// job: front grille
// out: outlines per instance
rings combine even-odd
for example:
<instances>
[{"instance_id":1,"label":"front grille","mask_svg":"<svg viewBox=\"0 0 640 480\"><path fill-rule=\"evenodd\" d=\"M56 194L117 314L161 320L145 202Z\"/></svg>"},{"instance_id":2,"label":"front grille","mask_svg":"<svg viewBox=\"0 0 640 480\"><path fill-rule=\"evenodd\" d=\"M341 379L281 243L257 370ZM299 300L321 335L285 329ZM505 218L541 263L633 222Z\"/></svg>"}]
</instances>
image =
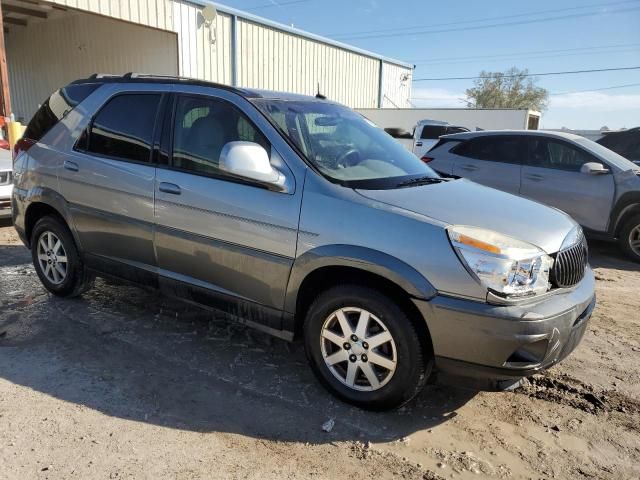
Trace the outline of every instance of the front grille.
<instances>
[{"instance_id":1,"label":"front grille","mask_svg":"<svg viewBox=\"0 0 640 480\"><path fill-rule=\"evenodd\" d=\"M582 236L579 242L568 248L557 253L551 275L551 282L555 287L564 288L573 286L580 282L584 276L585 271L588 261L588 250L585 238Z\"/></svg>"},{"instance_id":2,"label":"front grille","mask_svg":"<svg viewBox=\"0 0 640 480\"><path fill-rule=\"evenodd\" d=\"M0 185L7 185L12 183L12 172L10 171L2 171L4 172L0 172Z\"/></svg>"}]
</instances>

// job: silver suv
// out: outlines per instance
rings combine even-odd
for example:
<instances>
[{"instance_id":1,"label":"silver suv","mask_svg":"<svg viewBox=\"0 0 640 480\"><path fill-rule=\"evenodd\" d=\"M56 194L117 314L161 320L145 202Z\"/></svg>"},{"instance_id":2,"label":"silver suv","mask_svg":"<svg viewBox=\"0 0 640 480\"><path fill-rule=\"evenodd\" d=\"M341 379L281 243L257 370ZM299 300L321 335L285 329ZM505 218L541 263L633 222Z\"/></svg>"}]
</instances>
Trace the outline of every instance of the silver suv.
<instances>
[{"instance_id":1,"label":"silver suv","mask_svg":"<svg viewBox=\"0 0 640 480\"><path fill-rule=\"evenodd\" d=\"M634 261L640 262L640 167L600 144L579 136L567 133L544 131L482 131L443 136L438 143L422 159L440 174L466 178L479 183L528 198L560 209L569 214L580 223L589 237L618 241L622 250Z\"/></svg>"},{"instance_id":2,"label":"silver suv","mask_svg":"<svg viewBox=\"0 0 640 480\"><path fill-rule=\"evenodd\" d=\"M539 204L464 180L445 180L390 137L354 111L321 98L240 89L196 81L129 74L122 77L95 76L72 83L54 93L36 113L18 147L12 203L15 226L23 242L31 249L34 266L45 288L59 296L77 296L90 288L94 275L105 275L139 283L208 308L221 309L245 323L287 340L302 335L310 364L320 381L341 399L369 409L385 409L404 404L420 391L433 372L449 379L465 379L482 388L502 388L560 361L574 349L582 337L595 304L594 281L581 228L567 215Z\"/></svg>"}]
</instances>

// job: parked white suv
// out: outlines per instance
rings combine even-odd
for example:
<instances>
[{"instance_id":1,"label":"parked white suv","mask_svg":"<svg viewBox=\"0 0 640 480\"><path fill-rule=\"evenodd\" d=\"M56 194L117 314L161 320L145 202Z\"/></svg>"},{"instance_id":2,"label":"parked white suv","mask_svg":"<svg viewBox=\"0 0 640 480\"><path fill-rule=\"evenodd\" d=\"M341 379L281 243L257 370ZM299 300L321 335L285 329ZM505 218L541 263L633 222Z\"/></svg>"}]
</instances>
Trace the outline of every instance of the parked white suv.
<instances>
[{"instance_id":1,"label":"parked white suv","mask_svg":"<svg viewBox=\"0 0 640 480\"><path fill-rule=\"evenodd\" d=\"M607 148L583 137L567 133L519 130L471 132L445 136L422 159L439 173L449 176L466 178L485 185L535 200L562 210L572 216L593 237L618 240L623 250L635 261L640 262L640 167Z\"/></svg>"}]
</instances>

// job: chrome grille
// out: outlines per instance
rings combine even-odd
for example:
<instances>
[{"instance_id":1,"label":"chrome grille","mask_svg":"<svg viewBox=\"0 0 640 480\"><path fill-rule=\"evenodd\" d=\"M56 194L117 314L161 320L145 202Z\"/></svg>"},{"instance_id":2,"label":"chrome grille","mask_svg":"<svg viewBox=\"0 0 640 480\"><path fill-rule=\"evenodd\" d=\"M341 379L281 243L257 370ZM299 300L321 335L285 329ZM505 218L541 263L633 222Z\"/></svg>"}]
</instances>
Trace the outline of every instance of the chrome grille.
<instances>
[{"instance_id":1,"label":"chrome grille","mask_svg":"<svg viewBox=\"0 0 640 480\"><path fill-rule=\"evenodd\" d=\"M581 240L572 246L557 253L554 264L551 277L551 282L555 287L564 288L573 286L580 282L584 276L585 271L588 261L588 250L585 238L582 236Z\"/></svg>"},{"instance_id":2,"label":"chrome grille","mask_svg":"<svg viewBox=\"0 0 640 480\"><path fill-rule=\"evenodd\" d=\"M7 185L12 183L12 172L10 171L2 171L4 172L0 172L0 185Z\"/></svg>"}]
</instances>

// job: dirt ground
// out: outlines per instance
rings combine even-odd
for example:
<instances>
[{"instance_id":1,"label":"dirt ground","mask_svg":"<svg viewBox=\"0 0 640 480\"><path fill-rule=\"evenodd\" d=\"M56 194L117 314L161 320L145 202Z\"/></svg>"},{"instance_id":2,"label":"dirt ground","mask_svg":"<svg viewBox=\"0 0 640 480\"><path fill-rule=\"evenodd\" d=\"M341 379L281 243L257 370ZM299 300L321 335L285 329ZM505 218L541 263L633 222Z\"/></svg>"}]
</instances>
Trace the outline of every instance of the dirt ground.
<instances>
[{"instance_id":1,"label":"dirt ground","mask_svg":"<svg viewBox=\"0 0 640 480\"><path fill-rule=\"evenodd\" d=\"M592 263L597 273L599 302L582 344L567 360L513 392L481 393L430 384L415 402L396 412L372 414L335 401L311 376L300 343L290 344L141 289L96 281L96 288L79 299L62 300L45 293L31 265L29 252L19 243L10 224L0 224L0 479L170 478L175 479L216 478L281 479L299 478L516 479L640 479L640 269L607 244L592 244ZM328 433L321 426L331 418L336 423Z\"/></svg>"}]
</instances>

